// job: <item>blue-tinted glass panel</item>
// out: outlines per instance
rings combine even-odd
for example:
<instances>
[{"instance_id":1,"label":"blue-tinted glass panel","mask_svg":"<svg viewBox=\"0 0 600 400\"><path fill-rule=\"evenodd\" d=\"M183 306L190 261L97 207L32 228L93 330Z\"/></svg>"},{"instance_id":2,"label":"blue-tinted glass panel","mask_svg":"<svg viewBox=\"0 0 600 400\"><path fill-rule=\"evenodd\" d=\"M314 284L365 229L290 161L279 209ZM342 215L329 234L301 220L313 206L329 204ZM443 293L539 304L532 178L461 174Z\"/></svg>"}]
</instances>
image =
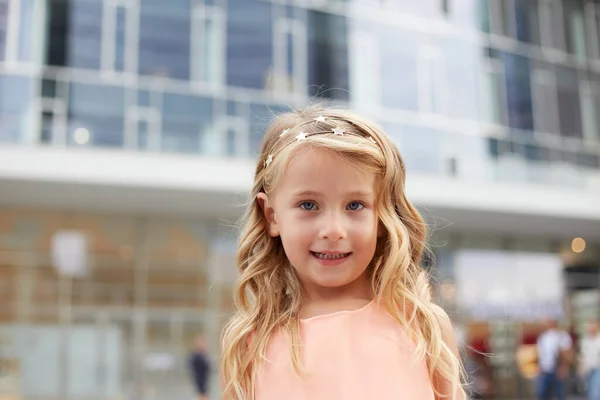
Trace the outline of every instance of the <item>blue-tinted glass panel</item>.
<instances>
[{"instance_id":1,"label":"blue-tinted glass panel","mask_svg":"<svg viewBox=\"0 0 600 400\"><path fill-rule=\"evenodd\" d=\"M24 61L33 61L32 46L33 33L37 29L32 28L33 24L34 6L34 0L20 0L19 29L19 36L18 59Z\"/></svg>"},{"instance_id":2,"label":"blue-tinted glass panel","mask_svg":"<svg viewBox=\"0 0 600 400\"><path fill-rule=\"evenodd\" d=\"M148 121L140 120L137 127L138 141L138 148L143 150L147 150L149 146L150 140L150 125Z\"/></svg>"},{"instance_id":3,"label":"blue-tinted glass panel","mask_svg":"<svg viewBox=\"0 0 600 400\"><path fill-rule=\"evenodd\" d=\"M116 21L115 44L115 65L114 67L116 71L125 71L125 45L126 41L125 37L126 15L126 9L120 6L116 8Z\"/></svg>"},{"instance_id":4,"label":"blue-tinted glass panel","mask_svg":"<svg viewBox=\"0 0 600 400\"><path fill-rule=\"evenodd\" d=\"M524 1L515 1L514 5L515 7L516 35L517 39L521 41L533 44L540 44L540 28L539 17L538 0L528 0Z\"/></svg>"},{"instance_id":5,"label":"blue-tinted glass panel","mask_svg":"<svg viewBox=\"0 0 600 400\"><path fill-rule=\"evenodd\" d=\"M479 27L483 32L489 33L491 32L490 17L490 10L488 0L478 0Z\"/></svg>"},{"instance_id":6,"label":"blue-tinted glass panel","mask_svg":"<svg viewBox=\"0 0 600 400\"><path fill-rule=\"evenodd\" d=\"M191 13L189 0L169 0L168 7L163 0L143 0L141 4L139 42L139 70L140 74L166 77L187 80L190 75L190 33Z\"/></svg>"},{"instance_id":7,"label":"blue-tinted glass panel","mask_svg":"<svg viewBox=\"0 0 600 400\"><path fill-rule=\"evenodd\" d=\"M150 92L147 90L140 89L138 92L138 98L137 105L142 106L146 107L150 106Z\"/></svg>"},{"instance_id":8,"label":"blue-tinted glass panel","mask_svg":"<svg viewBox=\"0 0 600 400\"><path fill-rule=\"evenodd\" d=\"M260 146L266 130L276 116L286 112L291 111L289 107L281 105L263 104L254 103L250 105L250 141L249 145L250 155L257 157L260 151Z\"/></svg>"},{"instance_id":9,"label":"blue-tinted glass panel","mask_svg":"<svg viewBox=\"0 0 600 400\"><path fill-rule=\"evenodd\" d=\"M87 129L90 137L89 141L90 145L105 147L122 147L124 143L123 137L124 125L124 90L121 86L97 85L74 83L70 85L68 118L69 120L67 133L68 143L74 143L74 132L79 128Z\"/></svg>"},{"instance_id":10,"label":"blue-tinted glass panel","mask_svg":"<svg viewBox=\"0 0 600 400\"><path fill-rule=\"evenodd\" d=\"M16 76L4 75L0 75L0 142L19 142L26 136L27 132L29 119L27 114L32 102L31 89L32 91L32 81L28 78Z\"/></svg>"},{"instance_id":11,"label":"blue-tinted glass panel","mask_svg":"<svg viewBox=\"0 0 600 400\"><path fill-rule=\"evenodd\" d=\"M65 66L70 66L78 68L100 69L102 27L102 2L98 0L74 0L67 2L59 0L50 0L48 4L48 36L47 61L48 65Z\"/></svg>"},{"instance_id":12,"label":"blue-tinted glass panel","mask_svg":"<svg viewBox=\"0 0 600 400\"><path fill-rule=\"evenodd\" d=\"M213 131L213 99L189 95L165 93L163 98L162 121L162 150L189 153L200 153L205 151L205 138Z\"/></svg>"},{"instance_id":13,"label":"blue-tinted glass panel","mask_svg":"<svg viewBox=\"0 0 600 400\"><path fill-rule=\"evenodd\" d=\"M587 56L586 31L584 12L584 2L581 0L563 0L563 15L566 38L566 45L567 51L575 55L579 60L585 60Z\"/></svg>"},{"instance_id":14,"label":"blue-tinted glass panel","mask_svg":"<svg viewBox=\"0 0 600 400\"><path fill-rule=\"evenodd\" d=\"M6 57L5 53L6 49L7 35L8 20L9 8L9 0L0 0L0 60L4 60Z\"/></svg>"},{"instance_id":15,"label":"blue-tinted glass panel","mask_svg":"<svg viewBox=\"0 0 600 400\"><path fill-rule=\"evenodd\" d=\"M424 37L420 33L400 27L381 25L378 31L381 52L380 56L382 103L384 107L417 111L418 106L417 50Z\"/></svg>"},{"instance_id":16,"label":"blue-tinted glass panel","mask_svg":"<svg viewBox=\"0 0 600 400\"><path fill-rule=\"evenodd\" d=\"M582 127L580 101L579 88L579 83L576 70L566 67L562 67L556 66L556 83L558 99L558 105L561 135L572 137L582 137Z\"/></svg>"},{"instance_id":17,"label":"blue-tinted glass panel","mask_svg":"<svg viewBox=\"0 0 600 400\"><path fill-rule=\"evenodd\" d=\"M506 52L497 52L503 62L505 71L508 118L508 125L512 128L520 130L533 130L533 116L531 86L530 67L529 59L523 56L518 55Z\"/></svg>"},{"instance_id":18,"label":"blue-tinted glass panel","mask_svg":"<svg viewBox=\"0 0 600 400\"><path fill-rule=\"evenodd\" d=\"M315 11L309 11L307 20L308 28L308 63L309 95L348 101L349 96L348 45L347 21L346 17Z\"/></svg>"},{"instance_id":19,"label":"blue-tinted glass panel","mask_svg":"<svg viewBox=\"0 0 600 400\"><path fill-rule=\"evenodd\" d=\"M236 147L237 135L236 131L232 129L228 129L226 132L226 155L230 157L236 156Z\"/></svg>"},{"instance_id":20,"label":"blue-tinted glass panel","mask_svg":"<svg viewBox=\"0 0 600 400\"><path fill-rule=\"evenodd\" d=\"M265 88L269 77L269 71L273 63L273 36L272 5L268 2L257 0L228 0L227 43L227 81L228 85L260 89Z\"/></svg>"}]
</instances>

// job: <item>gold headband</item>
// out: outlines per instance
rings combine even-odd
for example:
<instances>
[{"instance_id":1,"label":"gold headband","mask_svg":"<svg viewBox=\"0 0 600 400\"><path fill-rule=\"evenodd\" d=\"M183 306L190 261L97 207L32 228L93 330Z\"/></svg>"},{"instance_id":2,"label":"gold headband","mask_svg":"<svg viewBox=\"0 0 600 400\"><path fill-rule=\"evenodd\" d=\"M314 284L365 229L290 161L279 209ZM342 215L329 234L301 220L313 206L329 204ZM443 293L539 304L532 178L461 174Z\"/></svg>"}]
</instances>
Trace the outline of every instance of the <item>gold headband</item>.
<instances>
[{"instance_id":1,"label":"gold headband","mask_svg":"<svg viewBox=\"0 0 600 400\"><path fill-rule=\"evenodd\" d=\"M346 134L367 138L374 144L378 144L371 135L367 135L351 132L347 132L343 129L335 125L334 127L327 130L309 133L301 131L295 138L295 140L291 140L276 151L274 150L281 139L287 136L291 129L287 129L283 130L279 137L271 148L265 161L263 166L267 167L271 164L275 155L292 143L303 141L312 136L323 134L332 134L336 136L343 136ZM320 123L324 123L330 118L323 116L318 117L310 120L299 125L299 127L315 122Z\"/></svg>"}]
</instances>

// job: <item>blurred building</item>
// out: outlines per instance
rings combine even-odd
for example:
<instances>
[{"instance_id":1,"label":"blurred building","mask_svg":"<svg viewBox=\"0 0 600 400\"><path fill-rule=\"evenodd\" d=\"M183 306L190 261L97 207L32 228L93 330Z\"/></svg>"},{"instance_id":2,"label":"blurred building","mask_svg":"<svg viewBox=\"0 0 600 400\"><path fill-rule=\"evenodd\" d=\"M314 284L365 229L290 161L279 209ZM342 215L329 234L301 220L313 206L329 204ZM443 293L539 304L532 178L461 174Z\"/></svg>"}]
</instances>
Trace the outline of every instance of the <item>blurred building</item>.
<instances>
[{"instance_id":1,"label":"blurred building","mask_svg":"<svg viewBox=\"0 0 600 400\"><path fill-rule=\"evenodd\" d=\"M431 224L440 300L456 317L468 344L495 353L488 376L497 395L506 397L523 390L512 359L519 342L535 340L536 320L552 314L575 324L599 311L600 227L600 7L590 0L153 0L0 0L0 397L48 399L188 399L192 390L185 363L196 334L207 334L217 360L219 330L230 307L235 274L235 222L250 190L254 160L264 130L272 115L319 97L346 105L379 121L401 149L409 172L407 192Z\"/></svg>"}]
</instances>

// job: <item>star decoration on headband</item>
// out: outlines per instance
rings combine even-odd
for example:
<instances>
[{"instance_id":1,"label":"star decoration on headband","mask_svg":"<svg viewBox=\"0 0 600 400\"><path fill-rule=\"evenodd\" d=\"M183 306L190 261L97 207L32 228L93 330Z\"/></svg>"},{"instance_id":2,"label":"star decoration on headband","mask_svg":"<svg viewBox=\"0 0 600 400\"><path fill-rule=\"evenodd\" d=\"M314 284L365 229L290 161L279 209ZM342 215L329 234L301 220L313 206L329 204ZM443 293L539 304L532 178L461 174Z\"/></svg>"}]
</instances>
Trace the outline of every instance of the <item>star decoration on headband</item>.
<instances>
[{"instance_id":1,"label":"star decoration on headband","mask_svg":"<svg viewBox=\"0 0 600 400\"><path fill-rule=\"evenodd\" d=\"M273 159L272 154L269 154L265 162L266 167L267 167L272 163Z\"/></svg>"},{"instance_id":2,"label":"star decoration on headband","mask_svg":"<svg viewBox=\"0 0 600 400\"><path fill-rule=\"evenodd\" d=\"M334 135L338 135L343 136L345 131L344 129L337 127L336 127L332 129Z\"/></svg>"},{"instance_id":3,"label":"star decoration on headband","mask_svg":"<svg viewBox=\"0 0 600 400\"><path fill-rule=\"evenodd\" d=\"M286 135L290 130L291 129L284 129L280 135L280 137L282 137Z\"/></svg>"},{"instance_id":4,"label":"star decoration on headband","mask_svg":"<svg viewBox=\"0 0 600 400\"><path fill-rule=\"evenodd\" d=\"M318 122L324 122L326 121L326 117L322 116L317 116L319 117L315 118L315 121Z\"/></svg>"},{"instance_id":5,"label":"star decoration on headband","mask_svg":"<svg viewBox=\"0 0 600 400\"><path fill-rule=\"evenodd\" d=\"M300 132L296 137L296 138L298 141L305 140L307 135L305 132Z\"/></svg>"}]
</instances>

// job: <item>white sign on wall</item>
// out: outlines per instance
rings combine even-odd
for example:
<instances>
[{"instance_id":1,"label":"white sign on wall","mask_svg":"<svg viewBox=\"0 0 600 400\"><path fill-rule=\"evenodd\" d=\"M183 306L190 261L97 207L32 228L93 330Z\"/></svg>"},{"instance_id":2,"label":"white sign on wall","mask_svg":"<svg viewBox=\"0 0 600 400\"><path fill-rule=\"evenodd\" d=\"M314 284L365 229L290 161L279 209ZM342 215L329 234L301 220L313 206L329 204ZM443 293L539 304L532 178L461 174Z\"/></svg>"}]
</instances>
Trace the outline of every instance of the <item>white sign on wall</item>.
<instances>
[{"instance_id":1,"label":"white sign on wall","mask_svg":"<svg viewBox=\"0 0 600 400\"><path fill-rule=\"evenodd\" d=\"M52 238L52 259L54 267L62 274L69 276L80 276L86 274L88 263L87 239L84 233L79 231L70 231L64 230L55 232Z\"/></svg>"},{"instance_id":2,"label":"white sign on wall","mask_svg":"<svg viewBox=\"0 0 600 400\"><path fill-rule=\"evenodd\" d=\"M462 250L455 253L454 266L457 305L461 308L487 317L496 316L527 318L559 317L562 313L563 287L563 269L562 260L555 254L478 250Z\"/></svg>"}]
</instances>

